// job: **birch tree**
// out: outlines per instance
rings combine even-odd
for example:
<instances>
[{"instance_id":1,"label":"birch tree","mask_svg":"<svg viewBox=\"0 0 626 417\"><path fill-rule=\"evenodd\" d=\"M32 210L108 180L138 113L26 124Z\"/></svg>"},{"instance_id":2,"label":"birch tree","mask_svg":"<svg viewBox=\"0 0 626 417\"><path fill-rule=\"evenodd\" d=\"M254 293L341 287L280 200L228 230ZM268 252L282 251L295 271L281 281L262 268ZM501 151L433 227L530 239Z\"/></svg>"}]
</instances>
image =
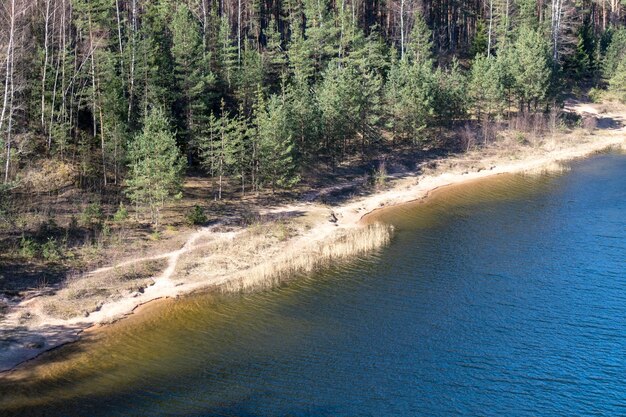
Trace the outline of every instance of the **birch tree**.
<instances>
[{"instance_id":1,"label":"birch tree","mask_svg":"<svg viewBox=\"0 0 626 417\"><path fill-rule=\"evenodd\" d=\"M4 184L9 182L13 146L14 126L16 111L20 106L17 95L25 87L23 79L19 79L19 69L16 69L20 62L25 46L24 32L26 28L24 18L26 12L30 7L28 3L22 0L8 0L4 5L3 13L5 30L4 61L4 74L2 100L2 107L0 113L0 134L4 141L5 154L4 171Z\"/></svg>"}]
</instances>

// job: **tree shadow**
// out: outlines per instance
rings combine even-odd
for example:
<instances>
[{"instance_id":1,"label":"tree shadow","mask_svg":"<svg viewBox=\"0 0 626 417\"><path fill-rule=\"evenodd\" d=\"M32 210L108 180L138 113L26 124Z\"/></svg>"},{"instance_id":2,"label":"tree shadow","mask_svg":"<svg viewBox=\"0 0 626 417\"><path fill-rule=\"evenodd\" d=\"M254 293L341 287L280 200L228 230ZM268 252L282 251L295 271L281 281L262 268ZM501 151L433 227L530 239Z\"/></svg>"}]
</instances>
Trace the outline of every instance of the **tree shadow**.
<instances>
[{"instance_id":1,"label":"tree shadow","mask_svg":"<svg viewBox=\"0 0 626 417\"><path fill-rule=\"evenodd\" d=\"M10 296L15 296L25 292L31 291L58 288L65 280L68 272L68 268L58 264L9 263L5 264L0 263L0 294L4 294Z\"/></svg>"}]
</instances>

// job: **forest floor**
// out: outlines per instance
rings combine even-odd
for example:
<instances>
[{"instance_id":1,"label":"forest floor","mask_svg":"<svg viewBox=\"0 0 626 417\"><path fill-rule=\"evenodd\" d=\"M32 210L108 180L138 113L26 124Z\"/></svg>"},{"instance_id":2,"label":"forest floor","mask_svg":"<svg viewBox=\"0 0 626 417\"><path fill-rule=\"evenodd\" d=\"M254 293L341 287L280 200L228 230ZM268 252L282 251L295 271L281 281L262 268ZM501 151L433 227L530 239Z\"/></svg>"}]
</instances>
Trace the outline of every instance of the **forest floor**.
<instances>
[{"instance_id":1,"label":"forest floor","mask_svg":"<svg viewBox=\"0 0 626 417\"><path fill-rule=\"evenodd\" d=\"M559 162L580 158L611 147L626 149L626 107L616 104L594 104L571 101L566 104L566 111L594 118L594 128L559 131L528 139L512 134L478 147L469 146L466 152L450 155L421 158L408 168L388 166L387 171L373 177L370 173L352 171L350 177L326 187L311 185L302 191L298 198L267 195L241 200L235 205L214 201L208 226L195 229L184 225L183 211L212 198L206 178L190 177L185 186L185 198L165 212L165 223L171 225L152 241L150 230L129 232L117 246L95 256L95 260L81 265L82 272L68 275L67 269L60 268L53 282L42 280L36 271L28 275L28 265L4 267L0 259L0 284L0 373L53 348L77 339L83 331L112 322L132 313L138 306L159 298L178 296L201 290L244 291L273 285L300 272L307 272L331 262L373 250L389 242L392 232L388 227L372 224L367 219L369 214L380 209L423 198L436 188L498 174L524 172L537 173L560 168ZM12 284L19 275L33 277L27 286Z\"/></svg>"}]
</instances>

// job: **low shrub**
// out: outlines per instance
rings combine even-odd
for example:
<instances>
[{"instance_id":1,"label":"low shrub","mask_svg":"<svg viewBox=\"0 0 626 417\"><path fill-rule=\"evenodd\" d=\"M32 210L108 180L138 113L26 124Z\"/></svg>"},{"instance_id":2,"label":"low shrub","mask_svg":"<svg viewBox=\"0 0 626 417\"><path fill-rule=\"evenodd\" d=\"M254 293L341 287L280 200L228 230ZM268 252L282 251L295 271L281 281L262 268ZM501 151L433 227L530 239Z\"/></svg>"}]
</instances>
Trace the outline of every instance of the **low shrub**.
<instances>
[{"instance_id":1,"label":"low shrub","mask_svg":"<svg viewBox=\"0 0 626 417\"><path fill-rule=\"evenodd\" d=\"M191 225L201 225L206 223L207 222L207 218L202 207L195 205L191 212L186 216L187 222Z\"/></svg>"},{"instance_id":2,"label":"low shrub","mask_svg":"<svg viewBox=\"0 0 626 417\"><path fill-rule=\"evenodd\" d=\"M41 252L42 256L46 261L51 262L58 262L62 257L62 250L61 246L57 240L53 238L49 238L41 247Z\"/></svg>"},{"instance_id":3,"label":"low shrub","mask_svg":"<svg viewBox=\"0 0 626 417\"><path fill-rule=\"evenodd\" d=\"M95 202L88 205L83 211L80 216L82 224L86 227L92 228L92 227L101 225L104 219L104 214L100 202Z\"/></svg>"},{"instance_id":4,"label":"low shrub","mask_svg":"<svg viewBox=\"0 0 626 417\"><path fill-rule=\"evenodd\" d=\"M384 187L388 179L388 175L385 163L384 161L379 164L378 168L373 171L371 175L371 181L374 186L378 188Z\"/></svg>"},{"instance_id":5,"label":"low shrub","mask_svg":"<svg viewBox=\"0 0 626 417\"><path fill-rule=\"evenodd\" d=\"M595 88L595 87L590 89L588 95L592 102L597 103L601 103L603 99L605 93L606 92L601 89Z\"/></svg>"},{"instance_id":6,"label":"low shrub","mask_svg":"<svg viewBox=\"0 0 626 417\"><path fill-rule=\"evenodd\" d=\"M122 203L121 202L118 208L113 217L113 221L116 222L121 222L125 221L128 217L128 211L124 204Z\"/></svg>"},{"instance_id":7,"label":"low shrub","mask_svg":"<svg viewBox=\"0 0 626 417\"><path fill-rule=\"evenodd\" d=\"M20 241L20 256L27 259L33 259L37 254L39 246L33 239L23 236Z\"/></svg>"}]
</instances>

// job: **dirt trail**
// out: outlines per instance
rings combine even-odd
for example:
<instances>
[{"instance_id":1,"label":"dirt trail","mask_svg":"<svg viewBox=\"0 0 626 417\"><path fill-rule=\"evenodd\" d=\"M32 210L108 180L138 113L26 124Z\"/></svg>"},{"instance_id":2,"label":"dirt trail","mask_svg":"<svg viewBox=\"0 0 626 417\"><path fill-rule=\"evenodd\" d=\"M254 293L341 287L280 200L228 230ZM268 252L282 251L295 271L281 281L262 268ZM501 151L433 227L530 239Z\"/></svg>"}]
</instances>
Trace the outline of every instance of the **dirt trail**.
<instances>
[{"instance_id":1,"label":"dirt trail","mask_svg":"<svg viewBox=\"0 0 626 417\"><path fill-rule=\"evenodd\" d=\"M566 104L566 110L610 121L584 141L573 140L539 149L531 149L514 155L490 154L486 151L477 152L439 161L442 168L428 173L407 172L392 179L392 186L387 190L351 200L346 203L331 208L306 197L301 202L267 210L261 213L265 217L278 218L289 213L297 213L301 217L306 216L309 222L308 229L288 241L286 250L296 256L302 247L313 242L323 242L340 229L359 227L364 216L378 209L412 201L423 197L436 188L501 173L511 173L527 171L541 171L555 162L579 158L611 146L626 146L626 112L620 110L613 112L594 104L570 102ZM138 306L159 298L174 297L202 288L227 283L233 272L211 280L197 281L172 280L183 255L223 240L235 239L244 229L232 232L219 232L216 226L202 228L191 234L179 249L165 253L133 259L92 271L90 275L105 273L114 269L152 260L166 259L166 267L154 278L154 284L145 288L143 293L135 293L106 303L86 317L76 317L69 319L54 318L36 309L39 296L12 305L8 313L0 321L0 373L45 351L77 339L82 331L92 326L111 322L132 313ZM315 192L316 197L337 189L337 184ZM357 178L353 183L341 184L343 188L362 183L364 178ZM35 310L38 316L38 320L28 320ZM232 257L236 258L238 254L233 252Z\"/></svg>"}]
</instances>

